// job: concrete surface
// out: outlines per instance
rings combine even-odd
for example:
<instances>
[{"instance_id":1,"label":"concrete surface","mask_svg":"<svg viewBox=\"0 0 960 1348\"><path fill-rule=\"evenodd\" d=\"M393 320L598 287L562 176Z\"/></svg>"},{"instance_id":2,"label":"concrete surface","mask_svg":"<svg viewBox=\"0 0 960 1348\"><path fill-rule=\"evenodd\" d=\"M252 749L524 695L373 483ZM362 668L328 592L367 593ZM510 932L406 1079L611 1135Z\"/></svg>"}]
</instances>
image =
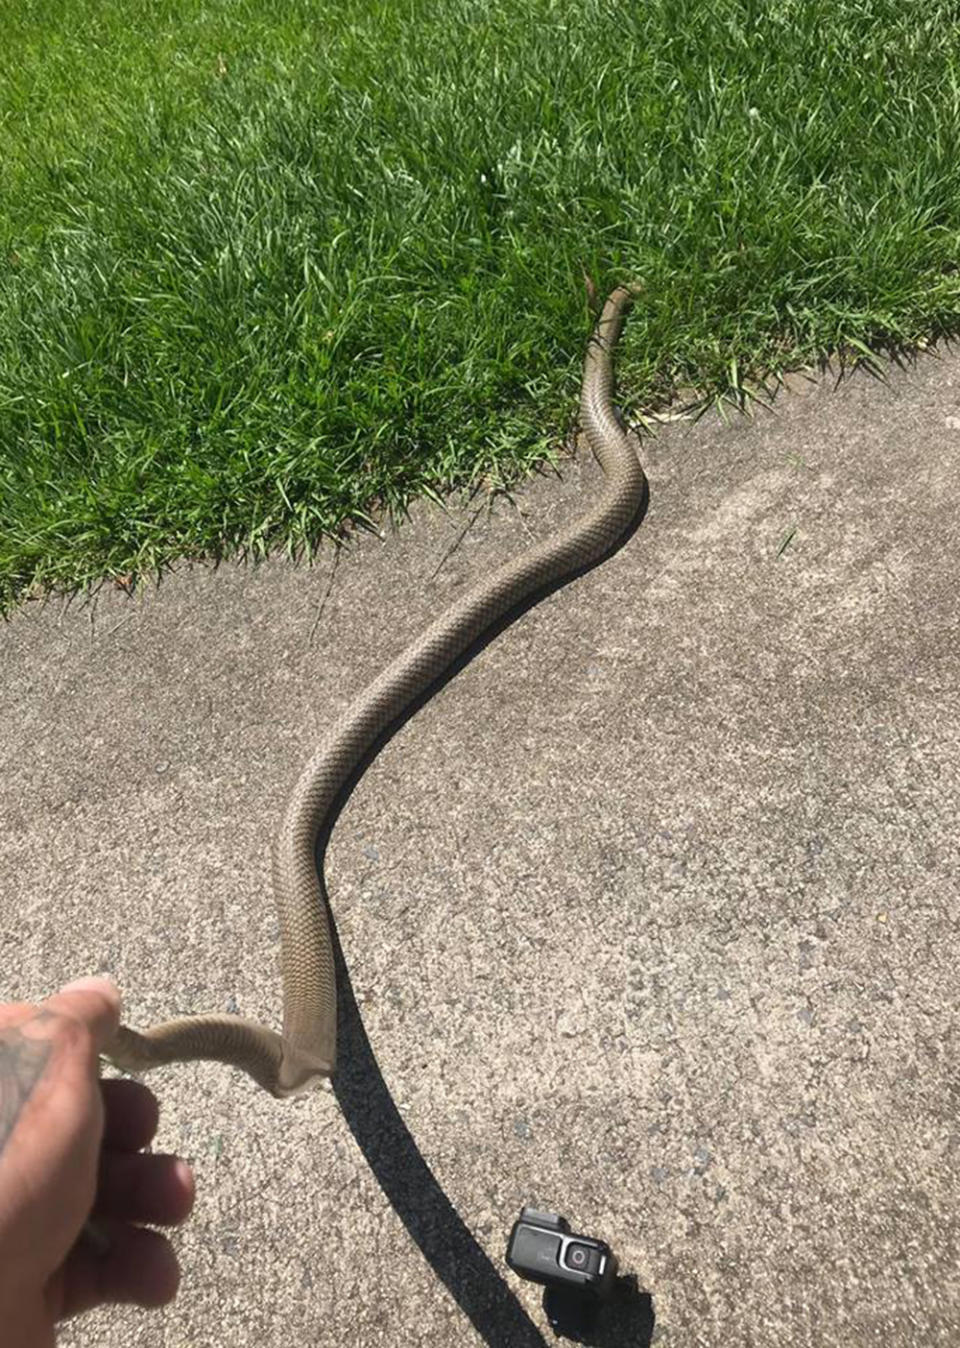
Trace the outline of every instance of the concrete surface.
<instances>
[{"instance_id":1,"label":"concrete surface","mask_svg":"<svg viewBox=\"0 0 960 1348\"><path fill-rule=\"evenodd\" d=\"M518 1284L502 1263L506 1233L524 1199L560 1207L580 1228L608 1237L652 1301L657 1345L921 1346L960 1342L956 990L960 811L959 536L960 358L947 352L880 382L804 383L755 417L672 424L643 446L652 486L648 517L622 552L520 618L399 731L370 769L342 814L327 856L326 878L369 1044L348 1002L340 1092L277 1103L227 1068L190 1065L153 1078L164 1107L161 1146L188 1154L199 1172L197 1213L178 1241L186 1276L178 1302L161 1314L102 1312L65 1332L65 1344L207 1346L539 1344L550 1340L535 1288ZM133 1025L191 1009L278 1017L277 928L268 891L268 844L286 792L320 728L446 600L482 569L574 513L595 486L596 468L581 458L463 530L470 518L424 506L398 535L358 538L336 566L186 569L133 599L105 589L93 603L33 605L1 630L0 934L4 994L37 997L74 974L106 969L123 984ZM646 1343L651 1304L625 1298L597 1343Z\"/></svg>"}]
</instances>

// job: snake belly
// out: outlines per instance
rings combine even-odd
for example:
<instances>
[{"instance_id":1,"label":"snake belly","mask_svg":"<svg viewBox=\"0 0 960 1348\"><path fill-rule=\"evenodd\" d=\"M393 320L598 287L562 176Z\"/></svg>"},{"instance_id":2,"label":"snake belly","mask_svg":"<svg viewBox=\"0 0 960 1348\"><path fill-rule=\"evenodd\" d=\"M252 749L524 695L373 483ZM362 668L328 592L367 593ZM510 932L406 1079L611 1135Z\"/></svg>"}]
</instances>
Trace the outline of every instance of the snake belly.
<instances>
[{"instance_id":1,"label":"snake belly","mask_svg":"<svg viewBox=\"0 0 960 1348\"><path fill-rule=\"evenodd\" d=\"M613 354L635 291L624 285L611 292L599 316L585 354L580 403L580 423L605 476L602 495L587 513L481 580L442 614L371 683L330 729L302 771L290 797L274 842L272 871L274 897L279 911L284 1012L282 1033L233 1015L189 1015L138 1033L122 1025L105 1054L118 1067L135 1073L178 1061L211 1059L241 1068L278 1098L297 1093L334 1072L337 1048L337 994L330 924L317 867L316 844L347 782L375 742L492 625L531 596L599 560L617 544L639 512L646 492L646 477L614 406Z\"/></svg>"}]
</instances>

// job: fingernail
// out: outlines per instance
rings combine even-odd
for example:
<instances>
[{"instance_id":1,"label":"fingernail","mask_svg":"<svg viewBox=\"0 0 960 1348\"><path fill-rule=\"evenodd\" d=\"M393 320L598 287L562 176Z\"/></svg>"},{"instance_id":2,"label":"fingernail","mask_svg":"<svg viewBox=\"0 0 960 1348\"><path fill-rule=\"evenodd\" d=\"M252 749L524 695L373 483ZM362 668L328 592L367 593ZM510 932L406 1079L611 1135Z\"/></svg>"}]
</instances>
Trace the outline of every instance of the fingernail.
<instances>
[{"instance_id":1,"label":"fingernail","mask_svg":"<svg viewBox=\"0 0 960 1348\"><path fill-rule=\"evenodd\" d=\"M192 1192L195 1190L195 1179L193 1171L189 1164L178 1157L174 1165L174 1171L178 1180L184 1188Z\"/></svg>"}]
</instances>

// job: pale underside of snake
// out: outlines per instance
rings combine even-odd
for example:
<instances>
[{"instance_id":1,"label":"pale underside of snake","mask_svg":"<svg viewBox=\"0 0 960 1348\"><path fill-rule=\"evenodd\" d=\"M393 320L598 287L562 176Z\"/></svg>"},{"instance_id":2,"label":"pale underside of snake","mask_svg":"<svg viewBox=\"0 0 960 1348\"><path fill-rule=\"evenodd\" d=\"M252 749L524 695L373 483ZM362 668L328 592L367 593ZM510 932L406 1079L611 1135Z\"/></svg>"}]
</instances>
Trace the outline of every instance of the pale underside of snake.
<instances>
[{"instance_id":1,"label":"pale underside of snake","mask_svg":"<svg viewBox=\"0 0 960 1348\"><path fill-rule=\"evenodd\" d=\"M585 353L580 403L581 426L604 473L603 493L587 514L482 579L434 621L350 706L325 736L296 783L277 834L273 854L273 888L280 919L284 1013L282 1034L234 1015L196 1015L168 1021L140 1034L122 1025L105 1054L116 1066L135 1073L173 1062L208 1058L241 1068L278 1098L299 1092L334 1072L337 1042L337 1000L331 929L317 866L316 843L349 780L376 740L486 632L513 609L565 578L600 560L619 542L640 511L646 488L644 473L614 406L613 355L635 288L619 287L608 296Z\"/></svg>"}]
</instances>

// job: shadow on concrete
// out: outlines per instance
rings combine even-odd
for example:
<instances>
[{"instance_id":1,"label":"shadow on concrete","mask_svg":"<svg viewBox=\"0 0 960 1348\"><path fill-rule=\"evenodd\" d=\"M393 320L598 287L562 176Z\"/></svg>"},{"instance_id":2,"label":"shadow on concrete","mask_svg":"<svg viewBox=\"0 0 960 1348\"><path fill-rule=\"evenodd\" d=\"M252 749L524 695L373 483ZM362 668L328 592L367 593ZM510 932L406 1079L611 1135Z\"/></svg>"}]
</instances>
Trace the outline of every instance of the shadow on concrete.
<instances>
[{"instance_id":1,"label":"shadow on concrete","mask_svg":"<svg viewBox=\"0 0 960 1348\"><path fill-rule=\"evenodd\" d=\"M545 1348L545 1340L491 1261L469 1231L428 1166L398 1110L381 1073L361 1018L335 923L331 917L338 990L338 1065L333 1081L334 1092L352 1134L385 1195L430 1266L491 1348ZM601 558L528 597L485 632L448 670L384 731L352 773L318 840L316 855L321 887L327 899L323 862L327 844L340 812L367 768L386 743L409 719L499 634L536 603L600 563ZM628 1337L632 1331L625 1323L618 1337L590 1338L589 1343L630 1346L635 1343L644 1348L650 1338ZM613 555L631 538L646 514L649 494L646 488L634 523L605 556ZM612 1324L618 1308L610 1307Z\"/></svg>"},{"instance_id":2,"label":"shadow on concrete","mask_svg":"<svg viewBox=\"0 0 960 1348\"><path fill-rule=\"evenodd\" d=\"M381 1073L360 1016L338 938L334 935L338 987L339 1041L338 1068L333 1081L335 1095L352 1134L388 1200L422 1254L490 1348L508 1344L523 1348L544 1348L544 1338L455 1210L421 1153L400 1114Z\"/></svg>"},{"instance_id":3,"label":"shadow on concrete","mask_svg":"<svg viewBox=\"0 0 960 1348\"><path fill-rule=\"evenodd\" d=\"M490 1348L546 1348L546 1340L458 1214L423 1157L396 1106L381 1072L361 1018L338 938L334 929L340 1040L339 1065L332 1085L348 1126L387 1199L427 1262ZM596 1324L584 1334L568 1333L564 1337L599 1348L649 1348L655 1319L650 1295L638 1292L635 1277L619 1278L610 1302L603 1309Z\"/></svg>"},{"instance_id":4,"label":"shadow on concrete","mask_svg":"<svg viewBox=\"0 0 960 1348\"><path fill-rule=\"evenodd\" d=\"M568 1292L545 1292L543 1301L545 1316L559 1338L596 1348L650 1348L655 1324L653 1301L649 1293L639 1291L636 1275L619 1276L609 1300L599 1307Z\"/></svg>"}]
</instances>

